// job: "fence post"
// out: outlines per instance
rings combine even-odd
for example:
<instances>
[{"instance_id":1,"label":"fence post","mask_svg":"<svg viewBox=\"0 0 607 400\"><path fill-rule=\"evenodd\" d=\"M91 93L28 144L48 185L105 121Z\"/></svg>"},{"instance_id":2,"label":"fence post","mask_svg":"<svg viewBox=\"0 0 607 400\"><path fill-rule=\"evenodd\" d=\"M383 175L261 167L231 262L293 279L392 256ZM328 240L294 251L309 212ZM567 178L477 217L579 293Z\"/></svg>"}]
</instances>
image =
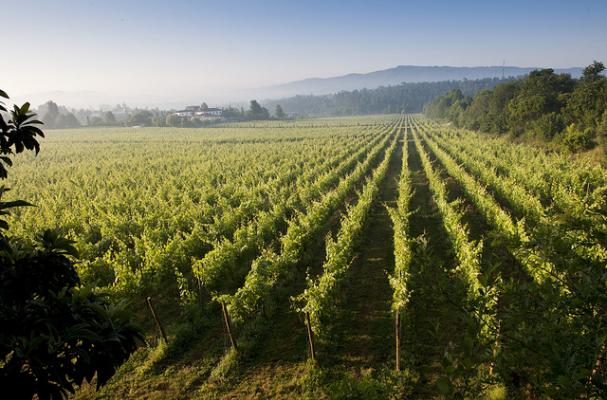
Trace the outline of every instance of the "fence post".
<instances>
[{"instance_id":1,"label":"fence post","mask_svg":"<svg viewBox=\"0 0 607 400\"><path fill-rule=\"evenodd\" d=\"M230 320L226 305L222 300L221 304L220 302L225 326L228 335L232 348L236 351L238 351L237 345L232 332L231 320Z\"/></svg>"},{"instance_id":2,"label":"fence post","mask_svg":"<svg viewBox=\"0 0 607 400\"><path fill-rule=\"evenodd\" d=\"M153 305L151 297L147 296L146 300L149 308L154 319L161 336L165 343L166 344L168 344L168 341L166 333Z\"/></svg>"},{"instance_id":3,"label":"fence post","mask_svg":"<svg viewBox=\"0 0 607 400\"><path fill-rule=\"evenodd\" d=\"M201 278L197 278L196 281L197 281L198 291L198 297L200 309L202 310L204 305L203 298L204 291L203 290L203 285L202 280Z\"/></svg>"},{"instance_id":4,"label":"fence post","mask_svg":"<svg viewBox=\"0 0 607 400\"><path fill-rule=\"evenodd\" d=\"M399 372L401 368L400 363L401 356L400 355L400 335L401 329L400 324L401 326L400 310L396 310L395 327L395 347L396 347L395 351L396 371Z\"/></svg>"},{"instance_id":5,"label":"fence post","mask_svg":"<svg viewBox=\"0 0 607 400\"><path fill-rule=\"evenodd\" d=\"M310 357L314 362L315 360L315 352L314 339L313 332L311 327L310 318L309 312L305 312L306 325L307 331L308 340Z\"/></svg>"}]
</instances>

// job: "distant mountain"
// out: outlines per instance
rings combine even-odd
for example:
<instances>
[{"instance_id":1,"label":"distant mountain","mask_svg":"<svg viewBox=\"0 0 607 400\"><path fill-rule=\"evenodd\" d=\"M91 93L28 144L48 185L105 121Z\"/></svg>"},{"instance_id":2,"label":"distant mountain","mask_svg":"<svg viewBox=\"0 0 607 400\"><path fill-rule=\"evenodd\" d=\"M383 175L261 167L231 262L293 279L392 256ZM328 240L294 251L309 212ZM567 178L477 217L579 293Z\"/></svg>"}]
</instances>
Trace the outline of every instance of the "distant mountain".
<instances>
[{"instance_id":1,"label":"distant mountain","mask_svg":"<svg viewBox=\"0 0 607 400\"><path fill-rule=\"evenodd\" d=\"M401 83L434 82L467 79L471 80L487 78L516 77L527 74L531 71L539 68L533 67L493 66L475 67L427 66L401 65L393 68L367 73L354 73L341 76L326 78L313 78L251 90L251 94L261 98L277 98L310 94L319 95L365 88L372 89L382 86L397 85ZM583 68L554 69L558 73L567 73L575 77L581 76Z\"/></svg>"}]
</instances>

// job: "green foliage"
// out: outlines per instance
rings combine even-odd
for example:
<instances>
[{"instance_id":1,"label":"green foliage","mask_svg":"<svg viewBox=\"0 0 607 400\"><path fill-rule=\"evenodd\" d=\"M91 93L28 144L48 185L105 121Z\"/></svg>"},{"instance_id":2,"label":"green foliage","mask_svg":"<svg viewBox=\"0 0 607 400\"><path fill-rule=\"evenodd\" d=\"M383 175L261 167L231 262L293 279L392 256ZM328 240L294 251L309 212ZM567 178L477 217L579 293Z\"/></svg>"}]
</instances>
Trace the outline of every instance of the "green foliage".
<instances>
[{"instance_id":1,"label":"green foliage","mask_svg":"<svg viewBox=\"0 0 607 400\"><path fill-rule=\"evenodd\" d=\"M413 383L419 378L409 371L397 373L384 369L379 370L367 369L360 371L352 372L339 367L320 367L316 365L310 365L309 370L303 377L302 382L306 394L305 399L329 398L334 399L359 399L363 400L374 399L390 399L411 398Z\"/></svg>"},{"instance_id":2,"label":"green foliage","mask_svg":"<svg viewBox=\"0 0 607 400\"><path fill-rule=\"evenodd\" d=\"M574 152L583 150L587 150L594 147L594 138L595 132L590 128L582 129L578 128L575 124L570 124L566 129L562 136L562 142L567 146L570 151Z\"/></svg>"},{"instance_id":3,"label":"green foliage","mask_svg":"<svg viewBox=\"0 0 607 400\"><path fill-rule=\"evenodd\" d=\"M575 83L568 75L556 75L552 69L544 69L531 72L529 76L519 82L515 97L507 103L507 111L509 116L510 128L515 135L519 135L527 132L530 128L532 123L540 118L545 114L554 113L560 113L565 103L564 100L569 93L573 90Z\"/></svg>"},{"instance_id":4,"label":"green foliage","mask_svg":"<svg viewBox=\"0 0 607 400\"><path fill-rule=\"evenodd\" d=\"M377 196L380 184L383 180L400 134L397 134L386 152L383 160L366 183L356 205L349 208L347 214L342 218L341 226L336 238L328 237L326 245L326 260L323 265L323 272L316 281L308 280L308 288L298 296L297 301L304 303L298 311L309 313L312 328L315 334L321 336L327 336L325 326L333 319L334 311L335 297L344 279L353 259L356 246L360 243L364 227L372 206Z\"/></svg>"},{"instance_id":5,"label":"green foliage","mask_svg":"<svg viewBox=\"0 0 607 400\"><path fill-rule=\"evenodd\" d=\"M275 113L274 114L277 119L284 119L288 116L286 114L280 105L281 104L277 104L275 109Z\"/></svg>"},{"instance_id":6,"label":"green foliage","mask_svg":"<svg viewBox=\"0 0 607 400\"><path fill-rule=\"evenodd\" d=\"M10 157L15 154L23 153L26 150L31 150L38 154L40 147L37 137L44 137L42 130L37 126L43 123L36 119L34 113L30 112L30 107L29 103L25 103L20 107L16 105L9 111L5 106L4 101L0 100L0 180L8 178L8 167L12 166L12 161ZM6 252L7 255L10 251L8 240L3 231L8 230L8 223L5 218L9 214L8 209L31 205L28 203L20 200L12 201L1 201L9 188L0 185L0 252ZM0 90L0 99L8 99L8 95L4 91ZM7 119L3 113L8 113Z\"/></svg>"},{"instance_id":7,"label":"green foliage","mask_svg":"<svg viewBox=\"0 0 607 400\"><path fill-rule=\"evenodd\" d=\"M398 187L398 196L396 208L392 208L388 207L388 211L393 224L394 256L395 262L394 273L389 277L390 283L394 291L393 296L392 309L395 313L404 310L408 303L410 294L409 283L410 272L409 268L411 264L413 256L412 251L412 244L414 239L409 237L409 219L411 212L409 208L410 201L413 195L413 191L411 184L410 172L408 166L408 146L404 145L403 148L401 172ZM407 130L411 129L410 122L410 117L407 117L404 127L404 138L406 143L408 139Z\"/></svg>"},{"instance_id":8,"label":"green foliage","mask_svg":"<svg viewBox=\"0 0 607 400\"><path fill-rule=\"evenodd\" d=\"M260 105L256 100L251 100L250 103L250 108L247 115L249 119L254 120L266 120L270 118L268 110Z\"/></svg>"},{"instance_id":9,"label":"green foliage","mask_svg":"<svg viewBox=\"0 0 607 400\"><path fill-rule=\"evenodd\" d=\"M607 190L607 175L604 169L560 155L541 152L526 146L514 146L501 139L491 139L466 132L440 132L425 125L424 138L430 149L460 185L493 229L492 236L505 246L532 280L511 277L510 281L482 279L499 297L502 306L495 315L495 322L485 319L492 331L499 333L499 347L493 357L496 371L512 396L525 397L530 396L556 398L605 397L603 364L605 344L604 317L601 311L607 306L604 287L605 277L604 264L607 260L604 240L606 208L604 194ZM526 218L525 224L515 223L509 212ZM509 207L507 213L495 199L494 195ZM473 307L483 314L483 308Z\"/></svg>"},{"instance_id":10,"label":"green foliage","mask_svg":"<svg viewBox=\"0 0 607 400\"><path fill-rule=\"evenodd\" d=\"M219 359L216 346L202 363L217 363L209 379L227 386L253 379L243 369L256 364L255 334L245 334L263 316L264 330L288 321L274 311L278 300L295 287L301 293L304 257L313 241L326 235L329 222L345 208L338 233L328 241L323 273L308 282L308 289L300 299L313 315L314 332L324 335L331 327L334 301L356 250L386 162L402 139L385 118L286 122L273 121L226 127L206 131L163 129L109 129L58 133L46 141L44 156L13 167L23 192L41 207L17 207L11 225L15 232L32 235L38 225L62 226L75 244L49 231L34 244L22 240L12 260L35 279L21 280L22 284L43 281L53 287L72 282L60 295L44 295L70 306L53 310L73 310L72 302L90 301L93 308L112 309L105 300L82 288L67 264L77 248L85 261L78 266L83 280L111 287L116 295L136 296L160 290L175 307L173 318L183 320L171 326L171 344L158 346L148 360L142 383L153 390L176 370L172 367L164 374L156 373L170 362L181 363L184 352L198 358L200 350L189 345L209 329L204 318L217 318L215 306L199 306L199 293L227 302L239 339L239 350ZM525 398L605 398L605 345L607 201L607 175L604 169L580 159L462 130L434 125L418 117L405 117L406 133L413 137L436 209L410 210L411 184L407 170L409 158L405 147L398 202L389 211L394 225L395 269L389 276L393 291L392 308L408 317L411 293L420 293L409 269L410 261L429 254L412 252L410 212L432 212L439 216L456 264L442 274L459 286L437 286L420 304L434 305L438 296L463 299L452 312L465 328L457 332L458 340L432 356L436 360L417 387L408 384L424 366L406 365L401 374L350 368L340 374L338 361L314 370L303 382L293 372L293 385L303 384L315 395L336 398L416 398L411 392L420 386L448 398ZM475 108L475 124L492 129L491 121L479 117L483 108L501 110L516 95L516 83L495 90L501 101L486 91L471 102L463 93L452 93L450 104L461 104L449 118L461 118ZM541 111L538 118L526 121L533 136L553 131L551 127L565 122L561 113ZM550 93L563 82L545 73L533 78ZM53 275L32 254L51 257L61 274ZM483 257L496 248L513 257L491 264ZM550 109L550 102L534 96L543 111ZM193 378L194 387L209 375L209 370ZM61 338L74 334L69 326L60 328ZM301 346L293 358L303 358L305 350ZM128 332L128 320L115 324ZM270 375L277 370L272 366L259 373ZM70 160L70 174L65 174L65 160ZM101 325L94 325L94 332L106 332ZM23 205L5 200L4 207ZM451 201L454 192L466 199ZM353 189L364 183L360 194Z\"/></svg>"},{"instance_id":11,"label":"green foliage","mask_svg":"<svg viewBox=\"0 0 607 400\"><path fill-rule=\"evenodd\" d=\"M602 74L604 67L602 63L596 61L587 67L581 79L575 80L566 74L556 75L552 69L534 70L525 78L512 82L502 83L491 89L477 92L472 99L464 98L456 91L447 93L436 98L426 106L425 111L428 116L435 118L446 119L461 127L493 133L510 133L515 136L523 136L548 141L561 136L570 136L572 140L566 141L569 147L577 151L591 148L594 142L587 140L596 134L607 106L607 78ZM564 130L573 123L578 129L574 135Z\"/></svg>"},{"instance_id":12,"label":"green foliage","mask_svg":"<svg viewBox=\"0 0 607 400\"><path fill-rule=\"evenodd\" d=\"M272 294L279 285L291 282L295 274L295 266L299 262L305 247L312 239L322 232L328 220L343 203L347 195L351 193L357 182L367 175L392 135L394 129L390 126L384 134L380 143L369 152L364 162L359 164L355 170L340 180L336 188L325 194L321 200L312 204L305 214L301 214L295 219L289 222L287 233L280 238L280 252L269 250L265 251L253 262L242 286L232 295L222 295L217 299L227 303L235 322L241 324L252 319L263 309L267 313L272 311L271 300Z\"/></svg>"},{"instance_id":13,"label":"green foliage","mask_svg":"<svg viewBox=\"0 0 607 400\"><path fill-rule=\"evenodd\" d=\"M138 110L128 117L127 124L129 126L152 126L153 122L154 114L147 110Z\"/></svg>"},{"instance_id":14,"label":"green foliage","mask_svg":"<svg viewBox=\"0 0 607 400\"><path fill-rule=\"evenodd\" d=\"M180 116L176 114L173 113L166 116L166 125L170 127L181 127L183 123L183 118Z\"/></svg>"},{"instance_id":15,"label":"green foliage","mask_svg":"<svg viewBox=\"0 0 607 400\"><path fill-rule=\"evenodd\" d=\"M602 115L607 109L607 78L600 74L606 69L602 63L595 61L594 63L585 68L583 76L567 100L567 104L564 110L567 124L575 124L582 130L589 129L596 131L601 121Z\"/></svg>"},{"instance_id":16,"label":"green foliage","mask_svg":"<svg viewBox=\"0 0 607 400\"><path fill-rule=\"evenodd\" d=\"M136 341L143 338L140 330L130 322L130 316L104 298L81 286L71 257L78 256L73 242L49 229L38 235L34 244L8 236L8 222L3 219L0 223L0 317L2 324L0 331L0 385L6 395L12 398L26 398L55 399L65 397L84 381L90 381L96 376L98 386L104 384L136 348ZM0 178L7 178L7 167L12 165L10 155L29 150L39 151L38 136L43 137L43 133L36 125L41 124L29 110L29 103L14 107L7 119L0 113L0 147L1 161ZM9 209L30 205L23 201L0 201L0 215L7 216ZM7 192L8 188L0 187L0 198ZM0 97L8 98L5 92L0 91ZM7 111L0 102L0 111Z\"/></svg>"},{"instance_id":17,"label":"green foliage","mask_svg":"<svg viewBox=\"0 0 607 400\"><path fill-rule=\"evenodd\" d=\"M263 186L264 191L273 192L284 186L287 182L297 179L298 191L279 191L280 197L271 209L263 212L255 219L237 229L234 233L232 241L226 238L215 244L214 248L205 255L202 259L195 261L192 267L194 274L207 290L214 294L236 290L243 276L253 261L260 253L260 249L265 247L271 240L275 238L288 215L302 208L316 200L331 187L339 182L340 177L352 169L356 164L364 159L369 145L375 146L382 137L378 136L356 150L356 145L352 147L353 154L345 150L343 157L325 162L313 162L314 166L305 171L293 169L276 180L271 187Z\"/></svg>"},{"instance_id":18,"label":"green foliage","mask_svg":"<svg viewBox=\"0 0 607 400\"><path fill-rule=\"evenodd\" d=\"M264 104L270 107L274 107L279 103L286 112L292 115L307 116L334 116L384 114L414 113L421 112L426 104L441 95L456 89L461 91L465 96L469 96L481 90L491 88L510 79L486 78L487 79L471 80L405 83L392 86L385 86L373 89L364 89L349 91L343 91L328 95L299 95L274 101L268 101Z\"/></svg>"},{"instance_id":19,"label":"green foliage","mask_svg":"<svg viewBox=\"0 0 607 400\"><path fill-rule=\"evenodd\" d=\"M21 398L31 398L35 393L41 399L61 397L72 391L85 380L90 381L96 376L98 386L104 384L137 347L136 341L143 339L141 331L130 322L130 316L120 309L111 305L107 299L79 286L79 280L73 265L67 255L73 251L71 243L60 239L52 231L46 231L40 239L39 245L32 250L16 252L12 260L3 256L0 274L0 317L4 323L0 335L0 352L3 358L0 371L0 384L5 392Z\"/></svg>"},{"instance_id":20,"label":"green foliage","mask_svg":"<svg viewBox=\"0 0 607 400\"><path fill-rule=\"evenodd\" d=\"M548 141L552 140L557 135L563 130L564 124L563 117L555 112L550 112L542 115L529 124L529 133L531 137L538 138Z\"/></svg>"},{"instance_id":21,"label":"green foliage","mask_svg":"<svg viewBox=\"0 0 607 400\"><path fill-rule=\"evenodd\" d=\"M47 110L46 111L42 119L44 123L47 128L75 128L80 126L79 122L73 114L64 108L60 110L58 105L52 101L49 101L40 108Z\"/></svg>"}]
</instances>

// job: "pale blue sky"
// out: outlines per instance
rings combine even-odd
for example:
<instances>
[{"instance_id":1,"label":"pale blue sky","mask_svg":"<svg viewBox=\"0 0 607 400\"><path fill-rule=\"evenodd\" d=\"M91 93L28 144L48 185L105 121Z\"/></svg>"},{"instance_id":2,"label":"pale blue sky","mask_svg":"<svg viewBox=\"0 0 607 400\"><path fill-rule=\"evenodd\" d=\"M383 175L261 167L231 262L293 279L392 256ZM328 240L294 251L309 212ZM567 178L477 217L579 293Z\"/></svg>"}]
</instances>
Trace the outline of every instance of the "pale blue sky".
<instances>
[{"instance_id":1,"label":"pale blue sky","mask_svg":"<svg viewBox=\"0 0 607 400\"><path fill-rule=\"evenodd\" d=\"M36 0L25 2L1 0L0 7L3 17L3 54L0 66L3 88L16 96L49 91L93 91L127 99L151 96L176 99L198 95L201 91L218 98L234 89L255 87L312 77L325 77L354 72L367 72L403 64L426 65L500 65L504 59L507 65L565 67L586 65L594 59L607 60L607 0L551 1L303 1L111 1L90 0L86 1Z\"/></svg>"}]
</instances>

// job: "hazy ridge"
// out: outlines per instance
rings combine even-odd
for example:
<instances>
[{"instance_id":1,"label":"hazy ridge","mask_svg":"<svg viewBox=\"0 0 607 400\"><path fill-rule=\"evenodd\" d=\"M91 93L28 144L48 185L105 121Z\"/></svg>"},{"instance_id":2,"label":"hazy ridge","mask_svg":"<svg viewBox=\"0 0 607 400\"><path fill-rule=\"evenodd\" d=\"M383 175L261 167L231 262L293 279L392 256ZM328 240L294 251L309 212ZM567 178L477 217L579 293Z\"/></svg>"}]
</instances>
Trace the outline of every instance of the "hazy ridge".
<instances>
[{"instance_id":1,"label":"hazy ridge","mask_svg":"<svg viewBox=\"0 0 607 400\"><path fill-rule=\"evenodd\" d=\"M528 74L532 70L539 69L539 67L491 66L468 67L400 65L392 68L365 73L353 73L341 76L325 78L311 78L252 90L250 94L257 94L261 97L270 98L276 98L308 94L318 95L335 93L344 90L353 90L365 88L370 89L382 86L395 85L403 83L433 82L470 79L469 80L500 77L515 77ZM577 78L581 75L583 68L577 67L556 69L555 73L567 73Z\"/></svg>"}]
</instances>

